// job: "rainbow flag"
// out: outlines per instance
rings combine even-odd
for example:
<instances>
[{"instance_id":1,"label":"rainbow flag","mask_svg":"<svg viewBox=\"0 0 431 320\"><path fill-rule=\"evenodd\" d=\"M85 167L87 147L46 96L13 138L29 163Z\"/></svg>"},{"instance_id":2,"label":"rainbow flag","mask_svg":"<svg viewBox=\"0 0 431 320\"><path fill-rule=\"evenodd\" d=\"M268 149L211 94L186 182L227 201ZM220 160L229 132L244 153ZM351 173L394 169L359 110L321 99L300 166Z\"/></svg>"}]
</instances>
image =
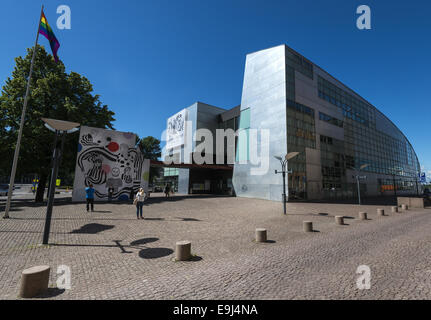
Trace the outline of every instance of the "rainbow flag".
<instances>
[{"instance_id":1,"label":"rainbow flag","mask_svg":"<svg viewBox=\"0 0 431 320\"><path fill-rule=\"evenodd\" d=\"M54 34L51 28L48 23L43 11L42 12L41 19L39 27L39 33L46 37L50 43L50 47L51 47L55 62L59 61L57 54L57 52L60 46L60 44Z\"/></svg>"}]
</instances>

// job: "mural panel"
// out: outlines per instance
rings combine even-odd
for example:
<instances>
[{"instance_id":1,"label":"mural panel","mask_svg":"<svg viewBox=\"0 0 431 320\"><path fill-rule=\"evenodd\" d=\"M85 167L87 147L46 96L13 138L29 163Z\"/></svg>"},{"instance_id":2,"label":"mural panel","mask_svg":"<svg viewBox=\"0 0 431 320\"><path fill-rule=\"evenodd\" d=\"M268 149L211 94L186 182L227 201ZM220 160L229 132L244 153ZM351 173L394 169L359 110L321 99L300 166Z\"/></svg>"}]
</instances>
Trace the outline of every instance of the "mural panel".
<instances>
[{"instance_id":1,"label":"mural panel","mask_svg":"<svg viewBox=\"0 0 431 320\"><path fill-rule=\"evenodd\" d=\"M136 193L141 186L148 190L149 160L144 160L142 155L139 150L135 148L136 135L132 133L109 130L82 126L80 130L80 134L75 172L74 186L72 200L75 201L85 201L85 188L92 183L95 190L95 200L108 200L108 187L114 187L113 200L128 200L132 192Z\"/></svg>"},{"instance_id":2,"label":"mural panel","mask_svg":"<svg viewBox=\"0 0 431 320\"><path fill-rule=\"evenodd\" d=\"M171 117L167 120L167 127L166 148L168 149L175 148L180 146L184 144L185 140L185 128L186 114L187 110L184 109Z\"/></svg>"}]
</instances>

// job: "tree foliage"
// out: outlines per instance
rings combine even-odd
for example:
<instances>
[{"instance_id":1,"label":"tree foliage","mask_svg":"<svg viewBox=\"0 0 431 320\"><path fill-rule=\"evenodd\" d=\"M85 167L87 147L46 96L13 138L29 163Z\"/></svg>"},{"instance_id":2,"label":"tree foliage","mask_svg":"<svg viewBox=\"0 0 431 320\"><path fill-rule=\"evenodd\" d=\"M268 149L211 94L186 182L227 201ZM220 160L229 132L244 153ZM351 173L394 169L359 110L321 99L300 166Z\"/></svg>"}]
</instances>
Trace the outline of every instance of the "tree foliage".
<instances>
[{"instance_id":1,"label":"tree foliage","mask_svg":"<svg viewBox=\"0 0 431 320\"><path fill-rule=\"evenodd\" d=\"M160 140L152 136L147 136L139 141L139 147L144 156L144 158L152 160L158 160L158 159L161 155Z\"/></svg>"},{"instance_id":2,"label":"tree foliage","mask_svg":"<svg viewBox=\"0 0 431 320\"><path fill-rule=\"evenodd\" d=\"M75 122L88 126L113 129L114 112L110 111L106 105L102 105L98 95L93 93L93 87L88 79L75 72L66 73L63 62L55 63L52 56L48 54L43 46L37 46L26 115L16 176L34 173L45 180L50 170L54 133L45 128L41 118L50 118ZM1 92L0 101L0 116L1 152L6 155L0 164L3 170L9 175L20 123L23 104L33 51L34 47L27 50L27 56L15 58L16 64L11 77L7 78ZM60 170L60 176L68 175L74 171L78 140L78 133L67 135Z\"/></svg>"},{"instance_id":3,"label":"tree foliage","mask_svg":"<svg viewBox=\"0 0 431 320\"><path fill-rule=\"evenodd\" d=\"M147 137L141 139L139 142L138 146L143 154L145 159L156 160L160 159L161 153L160 140L152 136L147 136ZM150 183L152 183L154 178L160 176L160 169L155 167L150 167Z\"/></svg>"}]
</instances>

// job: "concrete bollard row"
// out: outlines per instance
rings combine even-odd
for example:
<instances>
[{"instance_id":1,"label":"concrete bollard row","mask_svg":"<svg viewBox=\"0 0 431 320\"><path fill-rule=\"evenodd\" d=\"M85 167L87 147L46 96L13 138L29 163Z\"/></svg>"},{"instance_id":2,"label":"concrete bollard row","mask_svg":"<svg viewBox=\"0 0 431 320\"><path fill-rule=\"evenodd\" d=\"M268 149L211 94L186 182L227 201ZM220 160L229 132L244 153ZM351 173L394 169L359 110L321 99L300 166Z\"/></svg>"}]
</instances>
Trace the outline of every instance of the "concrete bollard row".
<instances>
[{"instance_id":1,"label":"concrete bollard row","mask_svg":"<svg viewBox=\"0 0 431 320\"><path fill-rule=\"evenodd\" d=\"M267 230L262 228L256 228L255 234L255 238L256 242L266 242L267 240Z\"/></svg>"},{"instance_id":2,"label":"concrete bollard row","mask_svg":"<svg viewBox=\"0 0 431 320\"><path fill-rule=\"evenodd\" d=\"M303 221L303 231L306 232L312 232L313 230L313 225L311 221Z\"/></svg>"},{"instance_id":3,"label":"concrete bollard row","mask_svg":"<svg viewBox=\"0 0 431 320\"><path fill-rule=\"evenodd\" d=\"M344 216L335 216L335 223L338 225L344 225Z\"/></svg>"},{"instance_id":4,"label":"concrete bollard row","mask_svg":"<svg viewBox=\"0 0 431 320\"><path fill-rule=\"evenodd\" d=\"M22 271L21 280L21 284L19 294L20 297L25 298L31 298L43 293L48 290L50 267L45 265L41 266L37 266L26 269Z\"/></svg>"},{"instance_id":5,"label":"concrete bollard row","mask_svg":"<svg viewBox=\"0 0 431 320\"><path fill-rule=\"evenodd\" d=\"M177 261L185 261L190 259L191 257L191 242L189 241L178 241L180 242L176 242L175 259Z\"/></svg>"},{"instance_id":6,"label":"concrete bollard row","mask_svg":"<svg viewBox=\"0 0 431 320\"><path fill-rule=\"evenodd\" d=\"M367 220L367 212L359 212L359 219L362 220Z\"/></svg>"},{"instance_id":7,"label":"concrete bollard row","mask_svg":"<svg viewBox=\"0 0 431 320\"><path fill-rule=\"evenodd\" d=\"M175 260L179 261L183 261L191 259L191 241L180 241L176 243ZM255 242L267 242L267 230L263 228L256 228L255 233ZM313 223L310 221L303 221L303 232L313 232ZM335 223L338 225L344 225L344 216L335 216ZM367 220L367 212L359 212L359 220ZM385 216L385 212L384 209L378 208L377 211L378 216ZM398 207L392 205L391 210L393 212L398 212ZM408 210L408 205L404 204L402 206L402 210ZM48 271L48 278L49 276L49 269Z\"/></svg>"}]
</instances>

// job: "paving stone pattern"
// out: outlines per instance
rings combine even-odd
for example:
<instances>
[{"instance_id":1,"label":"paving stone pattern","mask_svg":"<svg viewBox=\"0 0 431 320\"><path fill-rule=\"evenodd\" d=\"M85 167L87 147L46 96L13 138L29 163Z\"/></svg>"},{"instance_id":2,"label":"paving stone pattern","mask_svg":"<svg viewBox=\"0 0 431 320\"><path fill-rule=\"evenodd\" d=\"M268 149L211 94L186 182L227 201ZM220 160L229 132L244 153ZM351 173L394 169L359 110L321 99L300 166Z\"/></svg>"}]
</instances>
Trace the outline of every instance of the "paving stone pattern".
<instances>
[{"instance_id":1,"label":"paving stone pattern","mask_svg":"<svg viewBox=\"0 0 431 320\"><path fill-rule=\"evenodd\" d=\"M154 195L144 207L145 220L136 220L136 208L131 204L95 204L96 212L87 213L84 204L65 203L54 207L49 247L40 247L46 210L43 206L18 206L11 213L11 219L0 219L0 299L17 299L21 271L33 265L51 265L50 290L39 299L431 299L431 209L414 209L393 214L388 206L364 206L341 204L288 203L288 216L282 215L282 205L277 202L253 199L226 197L175 196L168 200ZM193 260L185 262L173 262L176 241L191 240ZM71 290L56 290L58 265L68 265L71 270ZM368 265L371 270L371 290L358 290L356 283L359 276L356 272L358 265ZM268 243L254 243L255 231L259 227L268 229ZM315 232L303 233L303 220L312 221ZM335 215L345 216L345 226L335 225ZM358 217L358 211L367 211L369 220L361 221ZM376 216L379 207L385 209L386 216Z\"/></svg>"}]
</instances>

